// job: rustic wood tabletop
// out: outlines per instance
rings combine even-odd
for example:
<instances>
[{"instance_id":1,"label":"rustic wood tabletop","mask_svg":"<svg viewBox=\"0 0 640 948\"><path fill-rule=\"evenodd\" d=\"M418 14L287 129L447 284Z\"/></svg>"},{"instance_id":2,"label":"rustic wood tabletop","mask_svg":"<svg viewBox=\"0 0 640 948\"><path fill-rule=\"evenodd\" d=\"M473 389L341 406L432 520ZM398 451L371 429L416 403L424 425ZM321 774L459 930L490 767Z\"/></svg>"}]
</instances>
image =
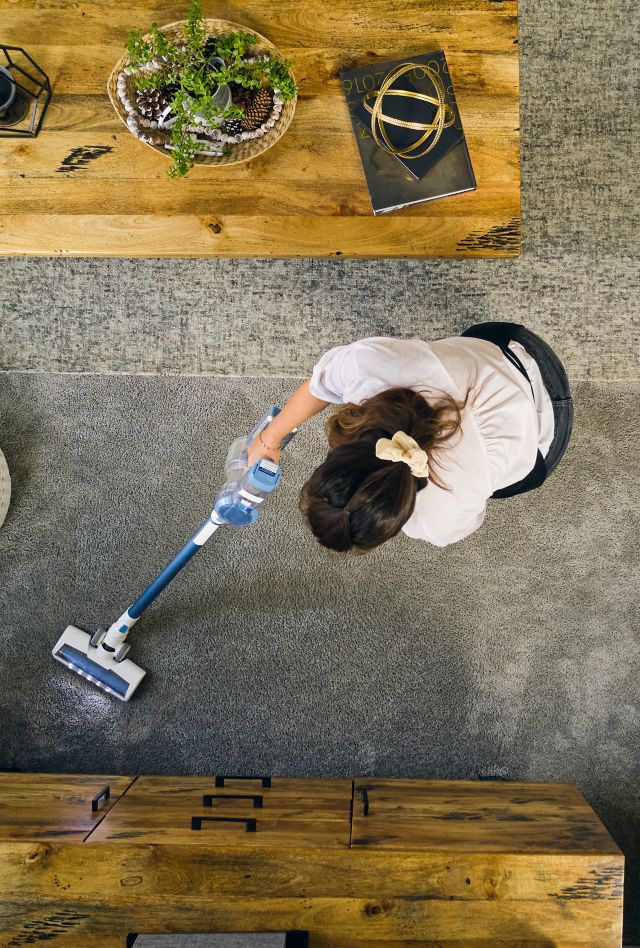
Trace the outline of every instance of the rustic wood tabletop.
<instances>
[{"instance_id":1,"label":"rustic wood tabletop","mask_svg":"<svg viewBox=\"0 0 640 948\"><path fill-rule=\"evenodd\" d=\"M196 166L183 181L167 178L168 160L135 138L115 115L105 85L131 28L168 23L185 16L187 3L146 0L68 3L63 0L0 0L1 42L24 47L50 77L53 95L41 132L36 139L0 138L0 253L6 255L63 255L123 257L301 256L390 257L508 257L520 253L520 187L517 0L372 0L364 6L345 0L204 0L203 14L237 22L268 37L291 62L300 92L292 126L273 148L248 163L224 167ZM339 74L344 69L416 55L440 48L445 50L478 185L477 190L383 215L373 216Z\"/></svg>"}]
</instances>

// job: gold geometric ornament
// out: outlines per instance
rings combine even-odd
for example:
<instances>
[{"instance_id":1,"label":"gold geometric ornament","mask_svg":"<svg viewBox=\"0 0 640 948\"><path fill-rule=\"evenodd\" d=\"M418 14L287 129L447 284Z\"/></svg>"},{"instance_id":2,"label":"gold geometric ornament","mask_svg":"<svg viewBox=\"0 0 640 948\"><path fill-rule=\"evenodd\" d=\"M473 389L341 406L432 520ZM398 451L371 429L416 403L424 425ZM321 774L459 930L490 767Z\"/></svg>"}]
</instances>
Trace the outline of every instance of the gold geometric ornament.
<instances>
[{"instance_id":1,"label":"gold geometric ornament","mask_svg":"<svg viewBox=\"0 0 640 948\"><path fill-rule=\"evenodd\" d=\"M363 100L363 105L371 115L371 134L378 145L389 153L408 159L413 159L422 157L431 151L439 141L444 129L455 123L455 117L450 106L446 101L445 87L438 73L427 65L407 62L399 65L388 73L378 91L367 92ZM410 122L386 115L383 111L383 104L386 96L410 98L436 106L436 114L431 122ZM420 92L390 88L404 74L418 68L433 84L435 96ZM394 146L384 125L396 126L424 132L416 142L400 150ZM430 139L429 144L423 151L416 151ZM369 102L371 98L376 99L372 106Z\"/></svg>"}]
</instances>

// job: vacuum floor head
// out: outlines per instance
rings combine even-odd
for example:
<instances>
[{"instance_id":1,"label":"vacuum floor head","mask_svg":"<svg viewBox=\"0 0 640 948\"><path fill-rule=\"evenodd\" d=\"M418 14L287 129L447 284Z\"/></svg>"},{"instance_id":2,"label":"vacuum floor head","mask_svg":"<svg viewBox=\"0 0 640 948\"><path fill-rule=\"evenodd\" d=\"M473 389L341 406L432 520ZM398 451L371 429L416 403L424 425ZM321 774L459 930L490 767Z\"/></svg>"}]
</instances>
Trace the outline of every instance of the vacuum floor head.
<instances>
[{"instance_id":1,"label":"vacuum floor head","mask_svg":"<svg viewBox=\"0 0 640 948\"><path fill-rule=\"evenodd\" d=\"M70 624L65 630L52 652L54 658L81 676L85 678L106 692L124 701L128 701L144 677L146 672L132 661L126 658L119 662L115 661L112 654L101 646L92 647L90 634Z\"/></svg>"}]
</instances>

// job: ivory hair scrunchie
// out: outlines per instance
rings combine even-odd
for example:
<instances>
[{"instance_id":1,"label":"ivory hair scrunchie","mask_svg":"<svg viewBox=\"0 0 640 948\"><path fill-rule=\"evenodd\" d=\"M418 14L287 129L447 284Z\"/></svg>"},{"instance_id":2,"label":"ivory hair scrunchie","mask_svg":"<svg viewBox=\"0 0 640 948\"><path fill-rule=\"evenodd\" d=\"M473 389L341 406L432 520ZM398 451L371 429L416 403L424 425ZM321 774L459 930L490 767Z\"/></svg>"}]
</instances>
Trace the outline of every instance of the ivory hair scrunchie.
<instances>
[{"instance_id":1,"label":"ivory hair scrunchie","mask_svg":"<svg viewBox=\"0 0 640 948\"><path fill-rule=\"evenodd\" d=\"M382 438L377 441L375 447L375 454L379 459L397 462L402 462L408 465L413 475L418 478L428 478L428 457L427 452L420 448L415 440L402 431L398 431L394 434L392 439Z\"/></svg>"}]
</instances>

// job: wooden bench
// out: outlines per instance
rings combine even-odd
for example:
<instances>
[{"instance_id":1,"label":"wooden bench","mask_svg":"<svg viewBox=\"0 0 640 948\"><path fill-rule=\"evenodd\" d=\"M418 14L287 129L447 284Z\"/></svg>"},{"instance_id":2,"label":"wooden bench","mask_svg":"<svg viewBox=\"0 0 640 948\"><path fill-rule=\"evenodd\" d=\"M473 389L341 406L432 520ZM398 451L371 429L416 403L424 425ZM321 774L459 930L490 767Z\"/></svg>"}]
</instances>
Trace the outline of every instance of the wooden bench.
<instances>
[{"instance_id":1,"label":"wooden bench","mask_svg":"<svg viewBox=\"0 0 640 948\"><path fill-rule=\"evenodd\" d=\"M576 787L558 784L392 780L345 780L79 777L0 774L0 943L22 945L34 932L64 948L110 948L124 945L128 932L309 931L309 948L412 948L537 946L615 948L621 944L623 856ZM107 784L112 785L109 800L100 795ZM89 803L97 797L97 811Z\"/></svg>"}]
</instances>

